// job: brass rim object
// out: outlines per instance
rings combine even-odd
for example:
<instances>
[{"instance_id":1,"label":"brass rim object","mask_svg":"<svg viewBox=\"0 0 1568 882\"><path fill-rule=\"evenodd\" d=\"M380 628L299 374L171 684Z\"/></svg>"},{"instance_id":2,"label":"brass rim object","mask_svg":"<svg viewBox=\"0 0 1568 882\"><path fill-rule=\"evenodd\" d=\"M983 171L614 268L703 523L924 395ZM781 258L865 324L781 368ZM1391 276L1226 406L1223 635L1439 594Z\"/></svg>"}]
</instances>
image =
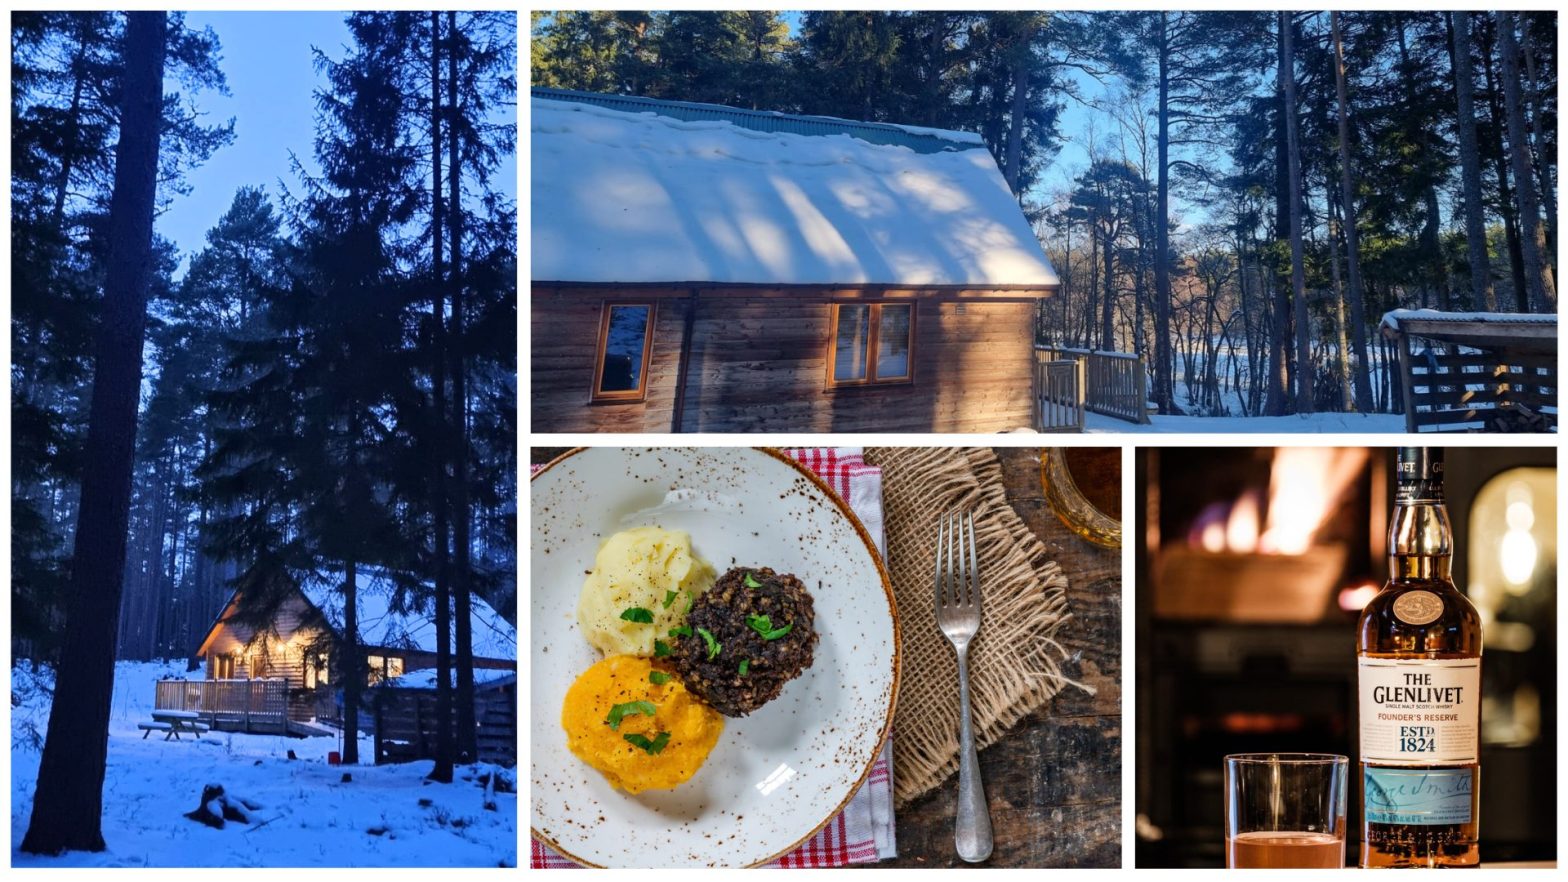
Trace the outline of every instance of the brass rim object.
<instances>
[{"instance_id":1,"label":"brass rim object","mask_svg":"<svg viewBox=\"0 0 1568 882\"><path fill-rule=\"evenodd\" d=\"M1052 509L1067 528L1082 539L1103 547L1115 549L1121 547L1121 523L1102 512L1085 497L1076 484L1069 470L1064 448L1046 448L1041 455L1041 481L1046 499Z\"/></svg>"}]
</instances>

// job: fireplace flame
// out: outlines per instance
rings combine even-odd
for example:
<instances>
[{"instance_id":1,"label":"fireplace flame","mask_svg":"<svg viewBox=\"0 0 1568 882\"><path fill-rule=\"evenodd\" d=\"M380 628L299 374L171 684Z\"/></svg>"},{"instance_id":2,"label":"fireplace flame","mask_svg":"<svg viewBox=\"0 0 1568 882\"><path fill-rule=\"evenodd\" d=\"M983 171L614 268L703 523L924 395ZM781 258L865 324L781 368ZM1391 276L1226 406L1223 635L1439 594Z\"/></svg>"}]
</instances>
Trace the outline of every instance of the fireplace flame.
<instances>
[{"instance_id":1,"label":"fireplace flame","mask_svg":"<svg viewBox=\"0 0 1568 882\"><path fill-rule=\"evenodd\" d=\"M1214 503L1200 511L1189 534L1189 544L1216 553L1300 555L1312 547L1315 537L1366 464L1369 452L1362 448L1282 448L1275 450L1266 502L1260 489L1247 490L1231 503Z\"/></svg>"}]
</instances>

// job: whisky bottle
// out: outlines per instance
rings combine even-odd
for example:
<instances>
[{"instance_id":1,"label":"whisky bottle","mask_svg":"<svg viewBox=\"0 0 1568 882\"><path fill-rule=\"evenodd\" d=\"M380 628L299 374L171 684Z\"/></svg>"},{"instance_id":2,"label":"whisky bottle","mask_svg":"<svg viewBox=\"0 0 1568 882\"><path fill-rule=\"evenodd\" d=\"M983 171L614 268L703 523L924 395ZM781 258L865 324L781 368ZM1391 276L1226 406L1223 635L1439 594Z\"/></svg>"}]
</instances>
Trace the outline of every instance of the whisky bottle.
<instances>
[{"instance_id":1,"label":"whisky bottle","mask_svg":"<svg viewBox=\"0 0 1568 882\"><path fill-rule=\"evenodd\" d=\"M1404 447L1398 450L1396 502L1389 529L1390 581L1367 605L1359 618L1357 642L1361 777L1364 813L1360 865L1364 868L1413 867L1477 867L1482 627L1477 611L1451 580L1452 534L1444 502L1442 450Z\"/></svg>"}]
</instances>

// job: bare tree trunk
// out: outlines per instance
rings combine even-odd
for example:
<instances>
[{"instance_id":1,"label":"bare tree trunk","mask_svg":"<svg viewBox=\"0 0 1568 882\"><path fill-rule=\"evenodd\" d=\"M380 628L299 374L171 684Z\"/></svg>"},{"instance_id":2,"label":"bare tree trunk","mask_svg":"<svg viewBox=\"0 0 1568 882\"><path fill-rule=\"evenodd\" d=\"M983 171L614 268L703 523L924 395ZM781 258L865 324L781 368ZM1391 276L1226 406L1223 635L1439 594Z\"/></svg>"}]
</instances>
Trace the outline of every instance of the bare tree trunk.
<instances>
[{"instance_id":1,"label":"bare tree trunk","mask_svg":"<svg viewBox=\"0 0 1568 882\"><path fill-rule=\"evenodd\" d=\"M1342 282L1339 264L1340 233L1346 224L1336 221L1337 214L1332 195L1332 184L1328 183L1324 189L1328 211L1328 260L1335 299L1336 339L1336 365L1340 381L1342 406L1345 411L1367 412L1370 401L1365 405L1358 404L1353 390L1358 381L1355 377L1348 351L1349 339L1347 334L1345 292ZM1362 357L1359 367L1362 372L1366 371L1366 361ZM1362 381L1366 381L1370 400L1370 378L1363 375ZM1348 243L1345 251L1349 253Z\"/></svg>"},{"instance_id":2,"label":"bare tree trunk","mask_svg":"<svg viewBox=\"0 0 1568 882\"><path fill-rule=\"evenodd\" d=\"M1541 221L1521 92L1520 62L1513 12L1499 10L1496 14L1497 19L1508 132L1508 145L1512 160L1520 224L1520 236L1527 288L1534 307L1547 311L1555 311L1555 286L1551 267L1545 263L1546 240Z\"/></svg>"},{"instance_id":3,"label":"bare tree trunk","mask_svg":"<svg viewBox=\"0 0 1568 882\"><path fill-rule=\"evenodd\" d=\"M1219 381L1216 363L1219 345L1214 327L1217 314L1218 301L1223 284L1223 280L1216 280L1213 288L1206 291L1206 298L1203 331L1203 344L1204 366L1200 384L1200 399L1204 401L1211 414L1218 414L1219 396Z\"/></svg>"},{"instance_id":4,"label":"bare tree trunk","mask_svg":"<svg viewBox=\"0 0 1568 882\"><path fill-rule=\"evenodd\" d=\"M1533 123L1532 127L1535 165L1538 177L1538 190L1540 194L1547 246L1544 261L1548 266L1552 266L1556 248L1557 201L1552 171L1555 164L1555 158L1547 141L1546 131L1548 124L1543 118L1542 95L1528 13L1522 13L1527 16L1521 23L1521 50L1528 82L1527 99L1526 103Z\"/></svg>"},{"instance_id":5,"label":"bare tree trunk","mask_svg":"<svg viewBox=\"0 0 1568 882\"><path fill-rule=\"evenodd\" d=\"M464 328L464 289L461 258L462 217L460 144L456 121L459 114L458 91L458 52L460 36L456 24L456 12L447 11L448 50L448 112L452 115L447 128L450 165L448 210L450 215L450 264L452 315L452 365L455 440L454 461L454 543L456 556L453 581L457 680L457 748L460 759L466 764L477 761L477 739L471 617L471 518L468 476L469 445Z\"/></svg>"},{"instance_id":6,"label":"bare tree trunk","mask_svg":"<svg viewBox=\"0 0 1568 882\"><path fill-rule=\"evenodd\" d=\"M1469 12L1456 11L1451 13L1453 25L1453 69L1455 82L1468 261L1471 278L1472 303L1479 308L1494 312L1498 306L1490 274L1489 247L1484 218L1484 206L1481 181L1481 169L1473 92L1474 87L1470 48Z\"/></svg>"},{"instance_id":7,"label":"bare tree trunk","mask_svg":"<svg viewBox=\"0 0 1568 882\"><path fill-rule=\"evenodd\" d=\"M1063 265L1060 270L1062 282L1061 297L1061 314L1057 340L1066 344L1068 337L1068 325L1067 306L1074 291L1071 234L1073 225L1069 212L1063 211L1063 220L1064 240Z\"/></svg>"},{"instance_id":8,"label":"bare tree trunk","mask_svg":"<svg viewBox=\"0 0 1568 882\"><path fill-rule=\"evenodd\" d=\"M1022 45L1014 49L1015 56L1012 64L1013 92L1011 98L1010 121L1005 150L1004 174L1009 187L1016 197L1021 196L1019 189L1019 180L1021 172L1021 156L1024 122L1027 108L1028 86L1029 38L1025 33Z\"/></svg>"},{"instance_id":9,"label":"bare tree trunk","mask_svg":"<svg viewBox=\"0 0 1568 882\"><path fill-rule=\"evenodd\" d=\"M1451 308L1451 294L1446 261L1443 256L1441 242L1441 216L1436 181L1429 183L1424 192L1425 216L1419 240L1429 267L1428 272L1429 287L1436 293L1438 308L1446 311ZM1402 13L1394 13L1397 21L1396 34L1401 71L1410 72L1414 70L1409 54L1406 27L1409 19ZM1413 76L1408 74L1401 77L1403 83L1406 114L1410 113L1417 104Z\"/></svg>"},{"instance_id":10,"label":"bare tree trunk","mask_svg":"<svg viewBox=\"0 0 1568 882\"><path fill-rule=\"evenodd\" d=\"M1103 250L1104 266L1104 298L1101 304L1101 324L1100 347L1106 351L1115 351L1113 320L1114 316L1115 294L1114 228L1108 225L1106 229L1106 239Z\"/></svg>"},{"instance_id":11,"label":"bare tree trunk","mask_svg":"<svg viewBox=\"0 0 1568 882\"><path fill-rule=\"evenodd\" d=\"M1487 91L1490 126L1490 151L1499 185L1498 210L1503 218L1512 287L1517 311L1526 313L1530 310L1520 235L1519 219L1510 178L1508 153L1504 144L1505 116L1494 56L1497 30L1495 17L1482 15L1480 20L1485 25L1480 32L1484 79Z\"/></svg>"},{"instance_id":12,"label":"bare tree trunk","mask_svg":"<svg viewBox=\"0 0 1568 882\"><path fill-rule=\"evenodd\" d=\"M1289 187L1289 213L1292 289L1293 293L1296 347L1296 409L1299 414L1313 413L1314 401L1310 322L1306 299L1302 235L1301 172L1294 63L1293 28L1290 11L1279 13L1283 37L1283 51L1278 70L1285 95L1285 125L1287 136Z\"/></svg>"},{"instance_id":13,"label":"bare tree trunk","mask_svg":"<svg viewBox=\"0 0 1568 882\"><path fill-rule=\"evenodd\" d=\"M1170 251L1169 238L1169 153L1170 131L1169 86L1170 49L1165 10L1157 12L1158 71L1157 198L1155 234L1155 317L1156 329L1155 352L1155 400L1160 414L1171 414L1173 405L1171 337L1172 301L1171 282L1169 274Z\"/></svg>"},{"instance_id":14,"label":"bare tree trunk","mask_svg":"<svg viewBox=\"0 0 1568 882\"><path fill-rule=\"evenodd\" d=\"M1101 238L1097 229L1097 220L1091 215L1089 232L1091 245L1090 264L1090 280L1086 298L1086 315L1091 316L1097 313L1098 298L1100 289L1099 275L1101 263L1099 252ZM1093 348L1092 321L1086 318L1082 337L1078 340L1084 348ZM1075 327L1074 334L1077 338L1079 328Z\"/></svg>"},{"instance_id":15,"label":"bare tree trunk","mask_svg":"<svg viewBox=\"0 0 1568 882\"><path fill-rule=\"evenodd\" d=\"M122 594L148 294L153 273L152 237L160 143L163 65L166 40L166 12L130 12L126 19L120 126L106 239L107 248L100 327L95 358L78 523L74 543L64 645L34 796L33 809L21 851L54 855L67 850L103 851L106 845L102 835L102 803L119 609Z\"/></svg>"},{"instance_id":16,"label":"bare tree trunk","mask_svg":"<svg viewBox=\"0 0 1568 882\"><path fill-rule=\"evenodd\" d=\"M1367 352L1367 328L1364 291L1362 285L1359 261L1359 239L1354 197L1355 186L1350 154L1347 86L1339 14L1332 11L1331 18L1335 51L1336 85L1341 174L1341 203L1344 219L1342 226L1347 255L1346 272L1349 289L1351 337L1354 361L1352 368L1354 391L1354 408L1360 412L1367 413L1373 408ZM1346 300L1341 295L1339 302L1341 314ZM1343 315L1341 315L1341 332L1343 332Z\"/></svg>"},{"instance_id":17,"label":"bare tree trunk","mask_svg":"<svg viewBox=\"0 0 1568 882\"><path fill-rule=\"evenodd\" d=\"M357 600L357 562L348 559L344 564L344 582L342 589L344 600L344 632L341 646L343 681L343 741L342 763L346 765L358 765L359 711L360 696L365 683L365 674L361 659L358 631Z\"/></svg>"},{"instance_id":18,"label":"bare tree trunk","mask_svg":"<svg viewBox=\"0 0 1568 882\"><path fill-rule=\"evenodd\" d=\"M1286 289L1289 280L1283 273L1270 271L1269 356L1265 412L1272 417L1288 413L1289 379L1287 345L1289 305ZM1289 206L1288 141L1285 135L1285 115L1284 76L1276 76L1276 99L1279 118L1275 133L1275 242L1289 239ZM1285 22L1280 20L1276 37L1278 57L1284 57Z\"/></svg>"},{"instance_id":19,"label":"bare tree trunk","mask_svg":"<svg viewBox=\"0 0 1568 882\"><path fill-rule=\"evenodd\" d=\"M448 568L449 504L447 478L450 436L446 429L449 417L446 399L446 361L445 304L443 270L444 195L442 187L441 90L440 48L442 44L439 12L431 11L430 16L431 60L430 68L431 88L430 92L432 171L432 266L434 362L432 366L433 418L437 442L432 461L434 484L435 617L437 652L436 694L437 734L436 756L429 778L449 784L453 779L454 741L452 706L451 586Z\"/></svg>"},{"instance_id":20,"label":"bare tree trunk","mask_svg":"<svg viewBox=\"0 0 1568 882\"><path fill-rule=\"evenodd\" d=\"M1238 307L1242 322L1241 332L1247 352L1247 382L1244 390L1241 380L1240 367L1236 364L1234 350L1232 352L1233 370L1244 417L1254 415L1257 386L1253 379L1257 376L1254 366L1259 360L1250 318L1252 309L1247 281L1247 263L1248 255L1244 246L1244 238L1238 224L1236 231L1235 250L1237 257L1237 279Z\"/></svg>"}]
</instances>

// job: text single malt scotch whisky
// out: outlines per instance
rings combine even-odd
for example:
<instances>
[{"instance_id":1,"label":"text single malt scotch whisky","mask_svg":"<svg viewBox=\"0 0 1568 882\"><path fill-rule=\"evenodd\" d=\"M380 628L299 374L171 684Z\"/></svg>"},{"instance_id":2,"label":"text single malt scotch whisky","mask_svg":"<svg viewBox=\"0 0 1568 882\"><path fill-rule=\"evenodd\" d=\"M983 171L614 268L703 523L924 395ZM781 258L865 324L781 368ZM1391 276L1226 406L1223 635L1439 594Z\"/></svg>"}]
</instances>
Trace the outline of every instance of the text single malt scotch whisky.
<instances>
[{"instance_id":1,"label":"text single malt scotch whisky","mask_svg":"<svg viewBox=\"0 0 1568 882\"><path fill-rule=\"evenodd\" d=\"M1444 502L1442 451L1426 448L1398 449L1396 503L1389 530L1390 582L1363 610L1358 625L1358 662L1361 770L1364 820L1360 865L1365 868L1404 867L1472 867L1479 864L1478 819L1482 630L1479 614L1451 580L1452 534Z\"/></svg>"}]
</instances>

